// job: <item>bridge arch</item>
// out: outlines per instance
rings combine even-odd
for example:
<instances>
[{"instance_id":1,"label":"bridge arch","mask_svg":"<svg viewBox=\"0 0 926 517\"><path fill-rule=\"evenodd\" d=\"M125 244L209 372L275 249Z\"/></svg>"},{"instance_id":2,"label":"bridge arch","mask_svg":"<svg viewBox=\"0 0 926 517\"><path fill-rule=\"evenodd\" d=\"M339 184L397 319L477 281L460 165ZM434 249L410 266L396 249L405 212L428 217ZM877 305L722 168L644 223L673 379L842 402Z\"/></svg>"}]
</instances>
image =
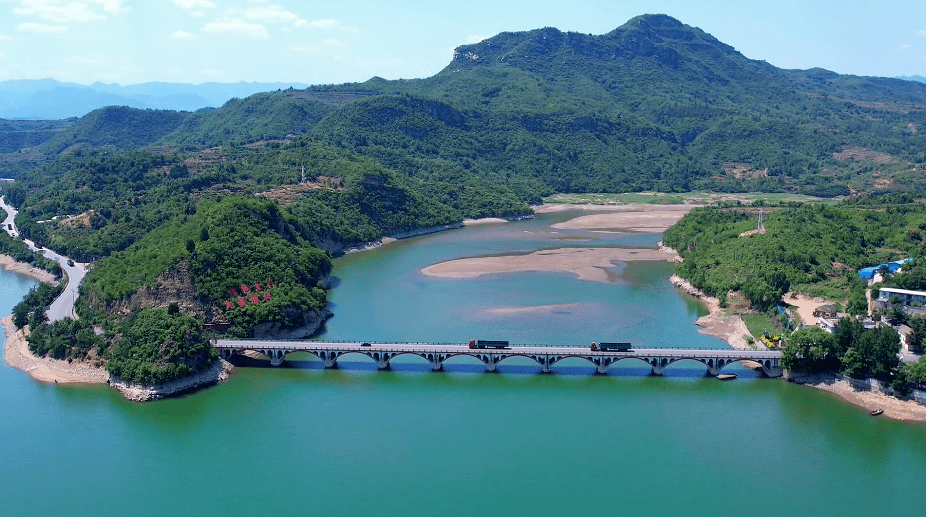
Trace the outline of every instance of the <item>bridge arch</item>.
<instances>
[{"instance_id":1,"label":"bridge arch","mask_svg":"<svg viewBox=\"0 0 926 517\"><path fill-rule=\"evenodd\" d=\"M560 363L565 360L575 359L584 361L593 367L599 366L596 364L591 356L554 356L554 360L550 364L551 367L556 365Z\"/></svg>"}]
</instances>

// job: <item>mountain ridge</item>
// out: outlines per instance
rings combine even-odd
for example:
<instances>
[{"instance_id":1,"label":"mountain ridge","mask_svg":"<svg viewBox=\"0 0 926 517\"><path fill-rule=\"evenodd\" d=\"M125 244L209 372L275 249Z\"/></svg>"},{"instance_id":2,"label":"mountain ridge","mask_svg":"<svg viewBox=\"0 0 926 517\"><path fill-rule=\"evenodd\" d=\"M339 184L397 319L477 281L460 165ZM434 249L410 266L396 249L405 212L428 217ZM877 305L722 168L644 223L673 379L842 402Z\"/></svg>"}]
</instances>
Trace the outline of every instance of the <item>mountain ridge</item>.
<instances>
[{"instance_id":1,"label":"mountain ridge","mask_svg":"<svg viewBox=\"0 0 926 517\"><path fill-rule=\"evenodd\" d=\"M0 106L0 119L54 120L83 116L96 109L108 106L125 106L141 109L152 109L182 111L194 111L204 108L219 107L232 98L240 98L267 91L291 88L307 88L307 83L291 82L271 82L205 83L196 84L159 82L150 82L124 86L97 82L90 85L62 82L52 79L35 80L14 80L0 82L0 96L4 101Z\"/></svg>"}]
</instances>

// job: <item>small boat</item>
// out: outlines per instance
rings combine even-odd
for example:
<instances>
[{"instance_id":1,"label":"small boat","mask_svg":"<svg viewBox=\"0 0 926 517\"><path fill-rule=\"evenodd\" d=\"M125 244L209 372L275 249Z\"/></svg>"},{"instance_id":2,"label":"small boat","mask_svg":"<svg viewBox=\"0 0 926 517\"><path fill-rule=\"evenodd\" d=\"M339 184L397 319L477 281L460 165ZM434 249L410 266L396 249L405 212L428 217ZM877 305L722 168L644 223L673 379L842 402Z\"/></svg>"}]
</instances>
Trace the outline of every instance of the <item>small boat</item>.
<instances>
[{"instance_id":1,"label":"small boat","mask_svg":"<svg viewBox=\"0 0 926 517\"><path fill-rule=\"evenodd\" d=\"M877 416L882 414L883 413L883 409L879 408L871 411L868 413L872 416Z\"/></svg>"},{"instance_id":2,"label":"small boat","mask_svg":"<svg viewBox=\"0 0 926 517\"><path fill-rule=\"evenodd\" d=\"M737 374L722 374L717 376L717 379L722 380L731 380L737 378Z\"/></svg>"}]
</instances>

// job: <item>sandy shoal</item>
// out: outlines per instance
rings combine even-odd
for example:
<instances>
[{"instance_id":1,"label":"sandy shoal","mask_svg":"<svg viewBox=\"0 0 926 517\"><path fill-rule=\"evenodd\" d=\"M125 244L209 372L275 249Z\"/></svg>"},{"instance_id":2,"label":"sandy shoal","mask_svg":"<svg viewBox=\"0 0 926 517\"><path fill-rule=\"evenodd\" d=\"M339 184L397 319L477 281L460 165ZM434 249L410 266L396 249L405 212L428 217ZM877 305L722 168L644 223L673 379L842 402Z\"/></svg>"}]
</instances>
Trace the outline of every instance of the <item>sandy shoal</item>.
<instances>
[{"instance_id":1,"label":"sandy shoal","mask_svg":"<svg viewBox=\"0 0 926 517\"><path fill-rule=\"evenodd\" d=\"M28 348L26 331L18 329L12 324L12 314L1 320L6 336L4 359L7 365L25 372L35 379L40 381L64 384L102 384L107 382L109 375L103 367L95 367L85 363L36 357Z\"/></svg>"},{"instance_id":2,"label":"sandy shoal","mask_svg":"<svg viewBox=\"0 0 926 517\"><path fill-rule=\"evenodd\" d=\"M485 275L492 274L522 272L565 272L577 275L579 279L603 282L608 282L609 278L606 269L614 267L614 261L673 261L676 256L667 250L644 249L591 248L559 248L561 249L543 250L523 255L511 255L457 259L428 266L422 269L422 273L428 276L448 278L474 278Z\"/></svg>"},{"instance_id":3,"label":"sandy shoal","mask_svg":"<svg viewBox=\"0 0 926 517\"><path fill-rule=\"evenodd\" d=\"M463 223L464 226L474 226L488 224L498 224L511 222L509 220L502 218L489 218L471 219L464 220Z\"/></svg>"},{"instance_id":4,"label":"sandy shoal","mask_svg":"<svg viewBox=\"0 0 926 517\"><path fill-rule=\"evenodd\" d=\"M26 263L16 261L10 256L0 254L0 267L7 271L18 273L28 276L40 282L51 284L56 281L55 277L49 272Z\"/></svg>"},{"instance_id":5,"label":"sandy shoal","mask_svg":"<svg viewBox=\"0 0 926 517\"><path fill-rule=\"evenodd\" d=\"M638 232L657 233L665 231L698 205L551 205L547 204L534 209L536 213L547 213L582 209L608 212L577 217L570 220L552 225L554 229L574 229L616 232Z\"/></svg>"},{"instance_id":6,"label":"sandy shoal","mask_svg":"<svg viewBox=\"0 0 926 517\"><path fill-rule=\"evenodd\" d=\"M926 407L912 400L904 400L876 391L863 391L855 389L849 382L838 378L833 374L792 375L791 380L797 383L832 393L847 402L870 411L883 408L883 417L905 421L926 423Z\"/></svg>"},{"instance_id":7,"label":"sandy shoal","mask_svg":"<svg viewBox=\"0 0 926 517\"><path fill-rule=\"evenodd\" d=\"M582 305L578 303L569 303L567 304L556 304L521 307L508 307L492 309L487 312L494 314L505 315L527 313L550 313L558 311L565 311L573 309Z\"/></svg>"}]
</instances>

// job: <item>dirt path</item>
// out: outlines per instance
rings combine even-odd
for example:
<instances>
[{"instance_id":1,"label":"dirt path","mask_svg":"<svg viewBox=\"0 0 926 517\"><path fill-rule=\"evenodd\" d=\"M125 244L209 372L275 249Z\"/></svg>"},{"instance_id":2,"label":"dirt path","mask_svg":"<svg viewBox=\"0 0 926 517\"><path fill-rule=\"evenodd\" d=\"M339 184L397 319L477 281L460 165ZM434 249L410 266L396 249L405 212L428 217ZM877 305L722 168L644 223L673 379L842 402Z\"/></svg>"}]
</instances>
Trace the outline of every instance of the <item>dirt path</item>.
<instances>
[{"instance_id":1,"label":"dirt path","mask_svg":"<svg viewBox=\"0 0 926 517\"><path fill-rule=\"evenodd\" d=\"M783 297L784 302L789 305L797 307L798 313L804 325L816 325L818 318L813 315L813 311L820 306L834 303L818 297L812 297L792 292L788 292Z\"/></svg>"}]
</instances>

